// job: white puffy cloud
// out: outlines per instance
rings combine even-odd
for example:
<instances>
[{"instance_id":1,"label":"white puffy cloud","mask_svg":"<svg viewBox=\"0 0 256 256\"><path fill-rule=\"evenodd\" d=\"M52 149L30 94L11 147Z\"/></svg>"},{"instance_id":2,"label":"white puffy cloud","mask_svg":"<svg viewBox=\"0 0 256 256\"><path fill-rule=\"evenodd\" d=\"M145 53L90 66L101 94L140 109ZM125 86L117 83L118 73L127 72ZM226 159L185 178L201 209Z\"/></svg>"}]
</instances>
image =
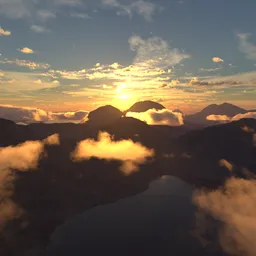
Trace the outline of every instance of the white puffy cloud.
<instances>
[{"instance_id":1,"label":"white puffy cloud","mask_svg":"<svg viewBox=\"0 0 256 256\"><path fill-rule=\"evenodd\" d=\"M46 144L51 145L59 144L58 138L58 134L49 137L42 141L28 141L16 146L0 147L0 229L3 228L7 221L20 217L23 212L21 208L12 201L11 197L13 193L13 183L16 177L16 173L12 171L14 170L17 172L22 172L34 169L36 168L41 157L44 151L44 147Z\"/></svg>"},{"instance_id":2,"label":"white puffy cloud","mask_svg":"<svg viewBox=\"0 0 256 256\"><path fill-rule=\"evenodd\" d=\"M33 50L27 47L22 48L17 50L19 51L26 54L32 54L35 52Z\"/></svg>"},{"instance_id":3,"label":"white puffy cloud","mask_svg":"<svg viewBox=\"0 0 256 256\"><path fill-rule=\"evenodd\" d=\"M88 112L83 110L74 112L50 112L37 108L20 107L9 105L0 105L0 118L11 120L15 122L29 123L38 122L79 122L85 118L88 114Z\"/></svg>"},{"instance_id":4,"label":"white puffy cloud","mask_svg":"<svg viewBox=\"0 0 256 256\"><path fill-rule=\"evenodd\" d=\"M224 60L222 58L218 57L214 57L213 56L212 61L216 63L224 62Z\"/></svg>"},{"instance_id":5,"label":"white puffy cloud","mask_svg":"<svg viewBox=\"0 0 256 256\"><path fill-rule=\"evenodd\" d=\"M224 187L212 192L198 191L195 193L194 200L199 209L200 218L197 219L197 231L202 240L206 240L206 243L210 243L213 241L207 241L206 236L217 228L219 238L217 238L215 242L219 242L225 252L230 255L236 255L255 256L256 248L255 238L256 234L256 203L256 180L247 180L236 178L232 178L227 181ZM213 219L220 221L224 225L217 224ZM211 220L208 216L209 215L213 217L212 222Z\"/></svg>"},{"instance_id":6,"label":"white puffy cloud","mask_svg":"<svg viewBox=\"0 0 256 256\"><path fill-rule=\"evenodd\" d=\"M164 109L160 110L150 109L149 111L137 113L138 112L129 112L125 115L128 117L132 117L140 120L150 125L159 125L178 126L182 126L184 123L183 117L182 113L174 112L168 109Z\"/></svg>"},{"instance_id":7,"label":"white puffy cloud","mask_svg":"<svg viewBox=\"0 0 256 256\"><path fill-rule=\"evenodd\" d=\"M251 35L249 34L245 34L239 33L241 34L237 34L237 36L239 40L239 50L243 53L244 53L247 59L256 60L256 44L253 44L248 41Z\"/></svg>"},{"instance_id":8,"label":"white puffy cloud","mask_svg":"<svg viewBox=\"0 0 256 256\"><path fill-rule=\"evenodd\" d=\"M7 30L4 30L0 25L0 36L10 36L11 34L11 32Z\"/></svg>"},{"instance_id":9,"label":"white puffy cloud","mask_svg":"<svg viewBox=\"0 0 256 256\"><path fill-rule=\"evenodd\" d=\"M147 158L154 156L154 151L145 147L139 143L135 143L131 140L126 140L114 141L108 133L104 132L100 132L98 136L98 141L91 139L87 139L78 143L77 147L71 155L73 161L79 161L88 160L93 157L109 161L113 160L117 160L122 162L120 169L122 171L127 175L133 172L138 170L138 166L146 162Z\"/></svg>"}]
</instances>

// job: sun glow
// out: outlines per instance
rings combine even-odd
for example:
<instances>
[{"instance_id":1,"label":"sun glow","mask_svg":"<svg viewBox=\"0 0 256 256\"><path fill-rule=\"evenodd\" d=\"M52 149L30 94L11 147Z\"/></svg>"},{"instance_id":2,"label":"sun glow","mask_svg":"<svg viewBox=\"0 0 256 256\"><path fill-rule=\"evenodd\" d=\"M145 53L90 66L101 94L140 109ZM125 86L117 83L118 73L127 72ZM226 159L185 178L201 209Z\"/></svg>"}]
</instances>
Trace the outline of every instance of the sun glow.
<instances>
[{"instance_id":1,"label":"sun glow","mask_svg":"<svg viewBox=\"0 0 256 256\"><path fill-rule=\"evenodd\" d=\"M127 92L127 85L125 84L120 84L119 86L118 84L116 91L118 100L119 99L124 100L128 100L130 97L129 93L128 95Z\"/></svg>"},{"instance_id":2,"label":"sun glow","mask_svg":"<svg viewBox=\"0 0 256 256\"><path fill-rule=\"evenodd\" d=\"M133 94L132 96L131 90L129 90L127 85L124 83L120 84L116 87L116 95L113 104L114 104L120 108L120 109L125 110L132 104L133 104L135 100Z\"/></svg>"}]
</instances>

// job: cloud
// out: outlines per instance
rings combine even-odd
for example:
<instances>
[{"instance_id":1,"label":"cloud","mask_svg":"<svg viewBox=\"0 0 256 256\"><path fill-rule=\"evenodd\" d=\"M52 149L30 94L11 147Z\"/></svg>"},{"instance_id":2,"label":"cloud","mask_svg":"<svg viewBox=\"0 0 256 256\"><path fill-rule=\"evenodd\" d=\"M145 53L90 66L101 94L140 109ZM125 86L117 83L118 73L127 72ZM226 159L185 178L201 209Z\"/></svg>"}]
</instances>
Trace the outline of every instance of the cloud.
<instances>
[{"instance_id":1,"label":"cloud","mask_svg":"<svg viewBox=\"0 0 256 256\"><path fill-rule=\"evenodd\" d=\"M218 57L214 57L213 56L212 61L216 63L224 62L224 60L222 58Z\"/></svg>"},{"instance_id":2,"label":"cloud","mask_svg":"<svg viewBox=\"0 0 256 256\"><path fill-rule=\"evenodd\" d=\"M242 84L242 81L236 80L231 80L232 78L230 75L230 80L228 80L228 76L226 77L213 78L213 80L209 79L210 80L205 80L199 81L201 80L197 77L192 78L187 84L191 86L215 86L234 85L238 85ZM235 79L235 75L233 78ZM239 79L239 77L236 78Z\"/></svg>"},{"instance_id":3,"label":"cloud","mask_svg":"<svg viewBox=\"0 0 256 256\"><path fill-rule=\"evenodd\" d=\"M117 160L122 162L120 169L122 171L127 175L133 172L138 170L138 166L146 162L147 158L154 156L154 151L145 147L139 143L135 143L131 140L126 140L114 141L108 133L104 132L100 132L98 136L98 141L87 139L78 143L77 147L71 155L73 161L79 161L88 160L93 157L109 161L113 160Z\"/></svg>"},{"instance_id":4,"label":"cloud","mask_svg":"<svg viewBox=\"0 0 256 256\"><path fill-rule=\"evenodd\" d=\"M85 79L94 80L104 80L102 79L110 80L114 86L118 86L121 84L126 84L127 88L159 88L164 84L168 84L171 79L171 68L185 59L190 57L188 54L181 52L177 49L170 46L168 42L158 37L151 37L143 40L140 36L132 36L129 40L130 47L136 54L131 65L125 66L119 63L115 62L111 64L105 64L97 63L94 67L75 71L59 70L49 70L49 73L62 79L75 80L81 80ZM101 82L107 85L108 81Z\"/></svg>"},{"instance_id":5,"label":"cloud","mask_svg":"<svg viewBox=\"0 0 256 256\"><path fill-rule=\"evenodd\" d=\"M71 6L71 7L73 6L77 6L82 4L82 1L80 0L53 0L54 4L58 5L62 5Z\"/></svg>"},{"instance_id":6,"label":"cloud","mask_svg":"<svg viewBox=\"0 0 256 256\"><path fill-rule=\"evenodd\" d=\"M135 113L137 112L129 112L125 115L128 117L132 117L140 120L150 125L163 125L176 126L180 126L184 125L183 115L181 113L170 111L172 110L165 109L159 110L151 109L145 112Z\"/></svg>"},{"instance_id":7,"label":"cloud","mask_svg":"<svg viewBox=\"0 0 256 256\"><path fill-rule=\"evenodd\" d=\"M66 112L50 112L37 108L20 107L9 105L0 105L0 118L11 120L18 123L19 122L25 123L42 122L79 122L83 120L88 114L88 111Z\"/></svg>"},{"instance_id":8,"label":"cloud","mask_svg":"<svg viewBox=\"0 0 256 256\"><path fill-rule=\"evenodd\" d=\"M237 35L239 42L239 50L243 53L245 54L246 58L252 60L256 60L256 45L249 42L248 39L249 39L251 35L249 34L245 34L239 33L241 34L237 34Z\"/></svg>"},{"instance_id":9,"label":"cloud","mask_svg":"<svg viewBox=\"0 0 256 256\"><path fill-rule=\"evenodd\" d=\"M61 0L45 1L43 2L47 2L47 8L48 6L50 10L44 9L39 9L40 5L39 6L39 1L35 0L0 0L0 15L2 15L6 17L6 18L15 19L21 19L26 18L31 20L35 19L39 20L43 22L47 21L49 19L55 18L55 13L51 12L52 8L53 10L61 6L71 6L69 7L82 6L84 1L80 0Z\"/></svg>"},{"instance_id":10,"label":"cloud","mask_svg":"<svg viewBox=\"0 0 256 256\"><path fill-rule=\"evenodd\" d=\"M7 30L4 30L0 25L0 36L10 36L11 34L11 32Z\"/></svg>"},{"instance_id":11,"label":"cloud","mask_svg":"<svg viewBox=\"0 0 256 256\"><path fill-rule=\"evenodd\" d=\"M218 67L216 68L208 68L210 69L202 68L199 70L202 72L215 72L221 69L222 68Z\"/></svg>"},{"instance_id":12,"label":"cloud","mask_svg":"<svg viewBox=\"0 0 256 256\"><path fill-rule=\"evenodd\" d=\"M59 134L55 134L53 135L52 135L48 137L44 140L43 141L45 145L60 145L60 141Z\"/></svg>"},{"instance_id":13,"label":"cloud","mask_svg":"<svg viewBox=\"0 0 256 256\"><path fill-rule=\"evenodd\" d=\"M195 204L198 206L202 219L206 220L206 222L201 224L199 219L198 222L198 228L201 228L200 232L200 236L203 237L208 233L209 234L213 232L213 228L216 229L219 237L215 240L218 241L225 252L231 255L236 255L255 256L256 246L254 238L256 235L256 205L252 202L256 202L256 180L247 180L236 178L231 178L226 183L224 187L212 192L198 191L195 193L194 200ZM209 215L213 217L212 221L210 221ZM216 223L218 220L222 225Z\"/></svg>"},{"instance_id":14,"label":"cloud","mask_svg":"<svg viewBox=\"0 0 256 256\"><path fill-rule=\"evenodd\" d=\"M22 48L17 50L19 51L26 54L32 54L35 52L33 50L27 47Z\"/></svg>"},{"instance_id":15,"label":"cloud","mask_svg":"<svg viewBox=\"0 0 256 256\"><path fill-rule=\"evenodd\" d=\"M212 121L218 121L225 122L229 122L231 118L225 115L210 115L206 117L207 120Z\"/></svg>"},{"instance_id":16,"label":"cloud","mask_svg":"<svg viewBox=\"0 0 256 256\"><path fill-rule=\"evenodd\" d=\"M18 19L26 17L30 17L32 9L34 5L34 1L32 0L26 0L28 1L20 0L0 0L0 15L4 15L5 17L14 19Z\"/></svg>"},{"instance_id":17,"label":"cloud","mask_svg":"<svg viewBox=\"0 0 256 256\"><path fill-rule=\"evenodd\" d=\"M38 25L31 25L30 29L35 32L38 33L45 33L50 32L50 30L42 26Z\"/></svg>"},{"instance_id":18,"label":"cloud","mask_svg":"<svg viewBox=\"0 0 256 256\"><path fill-rule=\"evenodd\" d=\"M134 1L132 3L128 4L123 4L118 0L102 0L102 4L111 8L113 8L117 10L117 15L128 15L131 19L134 13L135 13L140 16L141 16L148 21L151 21L153 17L161 8L158 6L150 2L142 0Z\"/></svg>"},{"instance_id":19,"label":"cloud","mask_svg":"<svg viewBox=\"0 0 256 256\"><path fill-rule=\"evenodd\" d=\"M57 143L58 134L56 134L47 138L43 141L28 141L24 143L20 144L16 146L0 147L0 229L3 228L7 221L20 217L24 211L20 207L13 202L11 198L14 190L13 183L16 178L16 172L22 172L34 169L36 168L40 159L43 154L45 144L53 145Z\"/></svg>"},{"instance_id":20,"label":"cloud","mask_svg":"<svg viewBox=\"0 0 256 256\"><path fill-rule=\"evenodd\" d=\"M41 10L37 11L37 13L38 19L44 22L50 19L52 19L56 18L56 14L51 11L47 10Z\"/></svg>"},{"instance_id":21,"label":"cloud","mask_svg":"<svg viewBox=\"0 0 256 256\"><path fill-rule=\"evenodd\" d=\"M72 13L71 12L70 17L74 18L83 19L91 19L91 17L86 13Z\"/></svg>"},{"instance_id":22,"label":"cloud","mask_svg":"<svg viewBox=\"0 0 256 256\"><path fill-rule=\"evenodd\" d=\"M39 69L46 69L50 68L50 65L46 63L38 63L26 60L14 59L16 60L10 60L6 58L4 60L0 60L0 64L5 64L14 65L22 67L26 67L32 70Z\"/></svg>"},{"instance_id":23,"label":"cloud","mask_svg":"<svg viewBox=\"0 0 256 256\"><path fill-rule=\"evenodd\" d=\"M130 49L136 52L136 56L133 63L146 67L155 67L168 69L185 59L190 58L188 54L181 52L176 48L171 48L168 42L159 37L152 37L145 40L139 36L135 35L129 39Z\"/></svg>"},{"instance_id":24,"label":"cloud","mask_svg":"<svg viewBox=\"0 0 256 256\"><path fill-rule=\"evenodd\" d=\"M208 120L215 121L226 122L230 122L235 121L246 118L256 119L256 112L247 112L249 113L241 114L237 114L237 115L233 117L229 117L225 115L210 115L205 118Z\"/></svg>"}]
</instances>

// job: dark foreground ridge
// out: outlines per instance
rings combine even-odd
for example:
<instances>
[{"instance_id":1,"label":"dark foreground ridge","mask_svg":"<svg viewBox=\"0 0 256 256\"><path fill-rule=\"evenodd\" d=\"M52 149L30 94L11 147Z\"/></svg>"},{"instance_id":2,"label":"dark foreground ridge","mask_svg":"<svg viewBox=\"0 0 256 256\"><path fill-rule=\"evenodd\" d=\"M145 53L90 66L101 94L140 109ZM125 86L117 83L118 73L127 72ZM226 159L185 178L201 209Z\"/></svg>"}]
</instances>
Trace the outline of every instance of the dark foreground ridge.
<instances>
[{"instance_id":1,"label":"dark foreground ridge","mask_svg":"<svg viewBox=\"0 0 256 256\"><path fill-rule=\"evenodd\" d=\"M8 120L0 119L0 143L1 147L16 145L29 140L41 140L57 132L60 136L60 146L46 147L47 157L41 158L38 170L29 172L17 172L12 200L24 210L24 214L19 219L8 222L0 236L0 255L24 255L32 249L36 251L35 255L40 255L39 251L47 246L50 236L57 226L61 225L66 219L97 205L109 203L141 192L147 189L150 182L163 175L170 175L178 177L187 182L199 187L215 188L223 184L226 179L232 175L243 177L245 169L256 170L256 148L254 144L254 132L256 128L256 119L244 119L227 124L209 127L201 130L189 131L189 127L150 126L138 120L131 118L122 117L122 113L110 107L104 109L113 112L113 119L102 123L88 122L84 124L44 124L18 125ZM135 142L139 142L150 149L154 149L156 153L155 159L141 166L139 171L126 176L119 170L120 162L116 161L108 162L94 158L88 161L74 163L70 158L70 154L75 148L78 142L87 138L92 138L96 139L99 131L105 131L114 136L115 140L130 139ZM234 164L237 168L231 173L218 163L222 158ZM97 116L97 111L89 115L89 119L99 120L91 116Z\"/></svg>"}]
</instances>

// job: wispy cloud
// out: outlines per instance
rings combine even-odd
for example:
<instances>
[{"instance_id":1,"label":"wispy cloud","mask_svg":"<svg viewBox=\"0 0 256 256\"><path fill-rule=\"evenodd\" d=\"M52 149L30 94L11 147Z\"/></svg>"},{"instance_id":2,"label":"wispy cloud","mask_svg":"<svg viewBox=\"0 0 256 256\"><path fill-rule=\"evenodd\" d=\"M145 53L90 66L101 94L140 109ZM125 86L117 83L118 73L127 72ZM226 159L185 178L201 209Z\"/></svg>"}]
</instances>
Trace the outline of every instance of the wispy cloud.
<instances>
[{"instance_id":1,"label":"wispy cloud","mask_svg":"<svg viewBox=\"0 0 256 256\"><path fill-rule=\"evenodd\" d=\"M144 39L138 35L134 35L129 39L130 49L136 52L136 56L133 62L138 65L146 65L154 67L163 68L167 69L179 63L185 59L190 58L190 55L180 51L176 48L171 48L168 42L159 37L153 37L146 39Z\"/></svg>"},{"instance_id":2,"label":"wispy cloud","mask_svg":"<svg viewBox=\"0 0 256 256\"><path fill-rule=\"evenodd\" d=\"M79 161L88 160L93 157L110 161L113 160L117 160L123 162L119 170L123 171L127 175L139 169L138 166L146 162L147 158L154 156L154 151L147 148L142 145L143 144L133 142L132 140L126 140L114 141L108 133L104 132L98 134L98 141L91 139L87 139L78 143L77 147L71 156L74 161Z\"/></svg>"},{"instance_id":3,"label":"wispy cloud","mask_svg":"<svg viewBox=\"0 0 256 256\"><path fill-rule=\"evenodd\" d=\"M56 18L56 14L53 12L49 10L41 10L37 11L37 13L38 19L44 22L50 19L52 19Z\"/></svg>"},{"instance_id":4,"label":"wispy cloud","mask_svg":"<svg viewBox=\"0 0 256 256\"><path fill-rule=\"evenodd\" d=\"M83 1L81 0L53 0L54 4L59 5L74 6L78 6L83 4Z\"/></svg>"},{"instance_id":5,"label":"wispy cloud","mask_svg":"<svg viewBox=\"0 0 256 256\"><path fill-rule=\"evenodd\" d=\"M33 54L34 52L31 48L25 47L24 48L16 49L19 51L25 54Z\"/></svg>"},{"instance_id":6,"label":"wispy cloud","mask_svg":"<svg viewBox=\"0 0 256 256\"><path fill-rule=\"evenodd\" d=\"M20 66L21 67L26 67L32 70L39 69L46 69L50 68L50 65L46 63L38 63L26 60L14 59L16 60L10 60L6 58L4 60L0 60L0 64L4 64Z\"/></svg>"},{"instance_id":7,"label":"wispy cloud","mask_svg":"<svg viewBox=\"0 0 256 256\"><path fill-rule=\"evenodd\" d=\"M0 0L0 15L4 15L5 17L14 19L18 19L31 16L31 6L33 9L34 3L34 1L32 0L25 1L23 0Z\"/></svg>"},{"instance_id":8,"label":"wispy cloud","mask_svg":"<svg viewBox=\"0 0 256 256\"><path fill-rule=\"evenodd\" d=\"M153 17L161 8L155 4L151 3L152 2L142 0L134 1L129 4L123 4L118 0L102 0L103 5L113 8L117 10L117 15L126 15L130 17L131 18L132 17L134 13L141 16L147 20L147 21L151 21Z\"/></svg>"},{"instance_id":9,"label":"wispy cloud","mask_svg":"<svg viewBox=\"0 0 256 256\"><path fill-rule=\"evenodd\" d=\"M247 59L256 60L256 44L253 44L247 40L250 38L251 34L245 34L239 33L237 35L239 42L239 50L244 53Z\"/></svg>"},{"instance_id":10,"label":"wispy cloud","mask_svg":"<svg viewBox=\"0 0 256 256\"><path fill-rule=\"evenodd\" d=\"M43 33L50 32L50 30L49 29L39 25L31 25L30 28L31 30L37 33Z\"/></svg>"},{"instance_id":11,"label":"wispy cloud","mask_svg":"<svg viewBox=\"0 0 256 256\"><path fill-rule=\"evenodd\" d=\"M11 35L11 31L5 30L0 26L0 36L10 36Z\"/></svg>"},{"instance_id":12,"label":"wispy cloud","mask_svg":"<svg viewBox=\"0 0 256 256\"><path fill-rule=\"evenodd\" d=\"M203 72L215 72L222 69L220 68L222 67L218 67L216 68L207 68L209 69L205 68L200 68L200 71Z\"/></svg>"},{"instance_id":13,"label":"wispy cloud","mask_svg":"<svg viewBox=\"0 0 256 256\"><path fill-rule=\"evenodd\" d=\"M83 19L91 19L91 16L86 13L80 13L74 12L70 14L70 17L74 18Z\"/></svg>"},{"instance_id":14,"label":"wispy cloud","mask_svg":"<svg viewBox=\"0 0 256 256\"><path fill-rule=\"evenodd\" d=\"M157 88L161 86L162 84L171 82L171 68L185 59L189 58L189 55L176 49L171 47L168 42L158 37L153 37L146 39L144 39L139 36L132 36L129 40L130 47L136 54L132 64L127 66L124 66L116 62L109 65L103 65L98 63L92 68L75 71L57 70L50 70L49 72L62 78L72 80L80 80L84 79L95 80L99 80L106 79L111 81L115 86L119 86L121 83L125 83L130 87L136 87L140 85L141 88L147 87L148 88L152 87Z\"/></svg>"},{"instance_id":15,"label":"wispy cloud","mask_svg":"<svg viewBox=\"0 0 256 256\"><path fill-rule=\"evenodd\" d=\"M71 112L56 112L46 111L42 109L38 108L21 107L17 106L7 105L0 105L0 118L4 118L16 122L28 123L41 122L47 122L45 123L54 122L79 122L86 118L88 114L88 111L80 110L81 111Z\"/></svg>"}]
</instances>

